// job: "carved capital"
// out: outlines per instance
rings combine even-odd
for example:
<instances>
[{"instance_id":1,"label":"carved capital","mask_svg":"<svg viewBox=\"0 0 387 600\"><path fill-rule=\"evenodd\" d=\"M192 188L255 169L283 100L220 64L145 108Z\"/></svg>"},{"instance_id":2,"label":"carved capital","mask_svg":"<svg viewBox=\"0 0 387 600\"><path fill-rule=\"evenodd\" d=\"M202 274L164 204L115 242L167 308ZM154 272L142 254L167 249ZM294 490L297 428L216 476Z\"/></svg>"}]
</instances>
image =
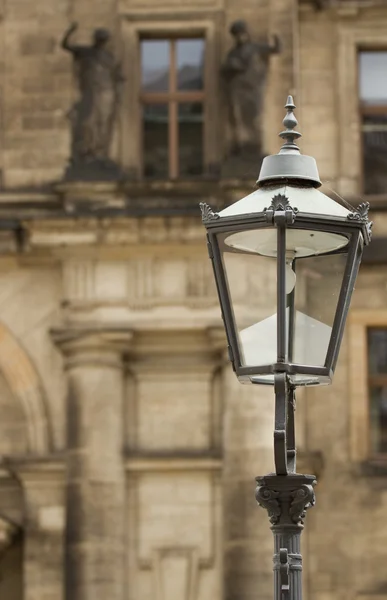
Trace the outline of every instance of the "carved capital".
<instances>
[{"instance_id":1,"label":"carved capital","mask_svg":"<svg viewBox=\"0 0 387 600\"><path fill-rule=\"evenodd\" d=\"M112 327L97 327L71 327L55 328L50 331L53 341L60 349L66 359L66 367L69 368L83 364L105 365L122 368L122 357L129 351L130 345L133 335L132 330L124 327L120 328Z\"/></svg>"},{"instance_id":2,"label":"carved capital","mask_svg":"<svg viewBox=\"0 0 387 600\"><path fill-rule=\"evenodd\" d=\"M284 526L296 526L302 529L306 512L308 508L314 506L315 500L314 487L316 483L314 476L310 475L291 474L278 476L274 474L263 477L257 478L258 485L256 489L256 497L258 504L267 510L270 521L274 529Z\"/></svg>"}]
</instances>

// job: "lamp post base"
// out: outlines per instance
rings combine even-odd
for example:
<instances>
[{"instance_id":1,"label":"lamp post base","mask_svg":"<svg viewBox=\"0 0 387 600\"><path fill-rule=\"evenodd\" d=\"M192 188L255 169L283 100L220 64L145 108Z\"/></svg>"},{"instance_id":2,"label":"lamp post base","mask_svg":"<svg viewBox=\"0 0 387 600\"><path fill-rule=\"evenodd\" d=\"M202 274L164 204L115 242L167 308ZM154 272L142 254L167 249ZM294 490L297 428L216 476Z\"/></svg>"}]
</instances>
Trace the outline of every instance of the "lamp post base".
<instances>
[{"instance_id":1,"label":"lamp post base","mask_svg":"<svg viewBox=\"0 0 387 600\"><path fill-rule=\"evenodd\" d=\"M315 504L314 487L317 481L313 475L305 475L293 473L285 475L270 474L262 477L257 477L256 497L258 504L267 510L274 537L274 555L273 559L274 581L274 600L302 600L302 559L300 547L301 534L304 527L304 520L307 509Z\"/></svg>"}]
</instances>

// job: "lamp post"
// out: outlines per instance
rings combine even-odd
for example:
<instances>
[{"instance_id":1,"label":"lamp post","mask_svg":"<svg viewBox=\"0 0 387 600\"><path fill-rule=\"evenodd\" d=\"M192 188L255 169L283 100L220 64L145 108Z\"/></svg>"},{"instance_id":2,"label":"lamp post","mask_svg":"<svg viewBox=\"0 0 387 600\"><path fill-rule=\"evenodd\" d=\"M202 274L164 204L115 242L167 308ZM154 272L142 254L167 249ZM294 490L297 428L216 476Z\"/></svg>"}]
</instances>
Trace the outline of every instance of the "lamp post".
<instances>
[{"instance_id":1,"label":"lamp post","mask_svg":"<svg viewBox=\"0 0 387 600\"><path fill-rule=\"evenodd\" d=\"M286 106L285 129L280 135L284 142L279 154L266 157L263 161L255 192L217 213L206 204L201 203L202 219L207 231L208 252L212 262L228 343L229 357L239 382L274 386L275 398L274 449L275 472L257 479L256 497L258 504L267 510L274 537L274 599L302 600L302 558L300 550L300 540L305 513L315 502L314 490L315 476L296 473L296 455L294 417L296 387L330 384L336 365L346 319L364 246L370 242L372 223L368 221L368 203L363 203L356 209L350 210L316 189L321 185L315 159L301 154L295 141L302 135L297 132L293 99L289 95ZM276 313L268 316L258 305L247 310L237 302L238 279L242 268L260 276L275 271L276 288L272 299L268 297L267 304L276 306ZM317 274L323 286L319 292L324 295L324 302L309 307L305 291L310 277ZM330 286L326 292L324 275L328 274Z\"/></svg>"}]
</instances>

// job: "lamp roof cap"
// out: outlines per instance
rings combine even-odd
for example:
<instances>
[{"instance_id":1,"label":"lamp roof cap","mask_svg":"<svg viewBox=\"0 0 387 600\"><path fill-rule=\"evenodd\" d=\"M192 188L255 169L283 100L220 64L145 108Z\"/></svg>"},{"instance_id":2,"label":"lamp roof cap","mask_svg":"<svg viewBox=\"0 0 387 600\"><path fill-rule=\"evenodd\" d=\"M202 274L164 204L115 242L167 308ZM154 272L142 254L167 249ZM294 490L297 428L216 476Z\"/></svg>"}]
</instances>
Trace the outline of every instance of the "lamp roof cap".
<instances>
[{"instance_id":1,"label":"lamp roof cap","mask_svg":"<svg viewBox=\"0 0 387 600\"><path fill-rule=\"evenodd\" d=\"M297 180L302 185L306 185L310 187L320 187L321 183L315 159L309 156L302 155L296 141L302 136L296 129L298 122L294 114L295 106L292 95L288 95L285 107L287 112L283 120L285 128L279 135L284 142L278 154L265 157L262 163L261 169L257 183L258 187L268 184L279 184L286 181L291 182L295 185Z\"/></svg>"}]
</instances>

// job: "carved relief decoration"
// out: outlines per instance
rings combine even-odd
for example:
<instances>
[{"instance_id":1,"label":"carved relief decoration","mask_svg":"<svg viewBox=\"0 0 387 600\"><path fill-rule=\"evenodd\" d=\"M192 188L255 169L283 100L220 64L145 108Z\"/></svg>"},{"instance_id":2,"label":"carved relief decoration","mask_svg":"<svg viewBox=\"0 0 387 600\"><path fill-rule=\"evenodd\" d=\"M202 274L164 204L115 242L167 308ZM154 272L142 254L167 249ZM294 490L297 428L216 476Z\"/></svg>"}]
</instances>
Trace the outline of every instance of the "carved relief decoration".
<instances>
[{"instance_id":1,"label":"carved relief decoration","mask_svg":"<svg viewBox=\"0 0 387 600\"><path fill-rule=\"evenodd\" d=\"M268 512L270 523L274 525L278 522L281 514L281 509L280 504L278 499L280 495L279 492L261 486L257 487L256 494L256 499L259 505L267 510Z\"/></svg>"},{"instance_id":2,"label":"carved relief decoration","mask_svg":"<svg viewBox=\"0 0 387 600\"><path fill-rule=\"evenodd\" d=\"M312 508L315 504L315 494L312 485L303 485L298 489L291 494L292 497L292 501L289 509L289 513L293 522L297 524L303 524L307 509Z\"/></svg>"}]
</instances>

